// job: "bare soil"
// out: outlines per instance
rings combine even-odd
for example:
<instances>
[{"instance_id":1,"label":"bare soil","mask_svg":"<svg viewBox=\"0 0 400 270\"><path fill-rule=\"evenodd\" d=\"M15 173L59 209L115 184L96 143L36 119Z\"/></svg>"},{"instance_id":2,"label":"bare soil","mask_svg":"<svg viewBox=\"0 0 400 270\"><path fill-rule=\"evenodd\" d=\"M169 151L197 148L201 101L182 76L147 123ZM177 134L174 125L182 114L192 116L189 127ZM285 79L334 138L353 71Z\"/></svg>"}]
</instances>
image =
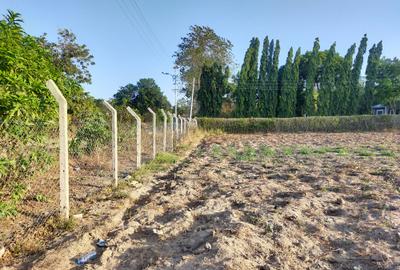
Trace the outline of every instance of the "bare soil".
<instances>
[{"instance_id":1,"label":"bare soil","mask_svg":"<svg viewBox=\"0 0 400 270\"><path fill-rule=\"evenodd\" d=\"M110 226L103 230L94 230L89 234L62 247L48 251L46 255L28 266L37 269L75 269L73 259L96 248L94 244L97 238L107 239L108 248L97 248L98 257L83 267L87 269L364 269L400 269L400 134L391 132L381 133L358 133L322 134L316 133L252 135L219 135L206 140L193 151L189 157L167 173L158 174L138 193L136 202L109 219Z\"/></svg>"}]
</instances>

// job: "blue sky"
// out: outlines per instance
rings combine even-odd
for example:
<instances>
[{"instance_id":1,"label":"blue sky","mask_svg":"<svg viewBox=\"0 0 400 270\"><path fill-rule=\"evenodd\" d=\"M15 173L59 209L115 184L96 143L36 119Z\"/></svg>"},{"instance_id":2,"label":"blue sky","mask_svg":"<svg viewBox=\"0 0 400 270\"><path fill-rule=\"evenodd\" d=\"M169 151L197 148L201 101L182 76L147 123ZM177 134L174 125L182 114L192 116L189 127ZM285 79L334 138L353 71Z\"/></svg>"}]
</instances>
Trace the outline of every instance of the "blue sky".
<instances>
[{"instance_id":1,"label":"blue sky","mask_svg":"<svg viewBox=\"0 0 400 270\"><path fill-rule=\"evenodd\" d=\"M63 0L0 0L0 13L4 14L8 8L22 13L26 30L29 34L38 35L47 32L50 40L56 40L57 28L69 28L78 36L78 41L87 45L95 58L96 65L91 68L93 83L84 87L97 98L110 98L119 87L131 82L135 83L141 78L153 77L168 97L173 102L172 81L170 77L161 74L161 72L173 72L173 61L172 56L182 36L186 35L190 25L206 25L211 27L220 35L230 40L234 45L233 52L236 63L240 66L250 40L254 35L262 40L266 34L275 39L281 39L281 64L285 61L289 46L302 47L302 51L311 49L314 38L319 36L322 49L328 49L331 43L337 41L337 50L343 55L353 42L358 42L364 33L368 34L369 46L381 40L384 42L384 57L400 57L400 0L336 0L332 1L314 0L279 0L274 1L264 0L204 0L200 1L186 0L135 0L151 29L147 26L134 4L132 0Z\"/></svg>"}]
</instances>

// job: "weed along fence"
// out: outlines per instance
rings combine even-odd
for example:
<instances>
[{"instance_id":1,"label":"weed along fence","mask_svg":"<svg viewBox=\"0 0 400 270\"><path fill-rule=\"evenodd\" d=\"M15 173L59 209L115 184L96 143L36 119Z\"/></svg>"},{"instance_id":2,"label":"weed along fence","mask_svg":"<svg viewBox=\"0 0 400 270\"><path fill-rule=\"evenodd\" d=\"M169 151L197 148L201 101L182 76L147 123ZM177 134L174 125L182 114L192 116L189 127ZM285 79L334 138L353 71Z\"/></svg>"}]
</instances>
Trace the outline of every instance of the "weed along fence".
<instances>
[{"instance_id":1,"label":"weed along fence","mask_svg":"<svg viewBox=\"0 0 400 270\"><path fill-rule=\"evenodd\" d=\"M156 158L158 152L168 150L173 151L178 143L186 136L190 136L190 130L197 128L197 121L194 119L191 121L179 115L177 116L163 110L161 112L163 117L161 126L157 126L157 113L151 108L148 109L152 116L152 120L151 127L143 127L143 122L140 116L132 108L128 107L126 109L132 117L132 122L136 129L136 168L140 168L142 164L144 138L144 134L151 134L151 159ZM61 92L53 81L49 80L46 85L59 104L59 162L60 210L61 216L67 220L70 216L70 205L69 201L70 197L69 180L69 159L67 109L68 105ZM112 164L112 172L113 186L117 188L119 179L118 136L119 127L117 125L118 114L116 109L105 100L104 105L111 114L111 150L112 154L110 159ZM170 121L170 125L168 127L168 121Z\"/></svg>"}]
</instances>

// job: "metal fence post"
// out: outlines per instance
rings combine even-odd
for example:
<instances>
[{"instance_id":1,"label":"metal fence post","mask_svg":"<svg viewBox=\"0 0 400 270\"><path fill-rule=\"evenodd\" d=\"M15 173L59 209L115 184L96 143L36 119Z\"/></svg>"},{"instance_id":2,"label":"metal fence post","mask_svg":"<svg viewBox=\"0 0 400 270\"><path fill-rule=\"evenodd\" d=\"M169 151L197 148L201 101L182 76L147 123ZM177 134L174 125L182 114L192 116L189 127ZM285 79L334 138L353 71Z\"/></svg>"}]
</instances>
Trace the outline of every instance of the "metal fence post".
<instances>
[{"instance_id":1,"label":"metal fence post","mask_svg":"<svg viewBox=\"0 0 400 270\"><path fill-rule=\"evenodd\" d=\"M117 142L118 138L117 131L117 112L107 101L103 101L104 105L109 109L112 115L112 162L113 170L114 186L117 187L118 185L118 147Z\"/></svg>"},{"instance_id":2,"label":"metal fence post","mask_svg":"<svg viewBox=\"0 0 400 270\"><path fill-rule=\"evenodd\" d=\"M60 215L66 219L69 219L69 212L70 208L69 203L69 171L68 164L69 166L68 157L69 159L68 150L68 130L67 109L68 105L66 100L57 86L52 80L47 80L46 85L56 100L59 106L59 135L60 143L59 147L60 153L59 159L60 165Z\"/></svg>"},{"instance_id":3,"label":"metal fence post","mask_svg":"<svg viewBox=\"0 0 400 270\"><path fill-rule=\"evenodd\" d=\"M163 151L166 152L167 144L167 116L164 110L162 109L161 108L161 112L163 116Z\"/></svg>"},{"instance_id":4,"label":"metal fence post","mask_svg":"<svg viewBox=\"0 0 400 270\"><path fill-rule=\"evenodd\" d=\"M152 123L153 121L153 159L155 159L156 155L156 150L157 152L156 147L156 113L150 108L148 108L148 110L152 115L153 119Z\"/></svg>"},{"instance_id":5,"label":"metal fence post","mask_svg":"<svg viewBox=\"0 0 400 270\"><path fill-rule=\"evenodd\" d=\"M135 113L130 107L127 107L128 112L136 119L137 123L136 129L137 137L137 167L138 169L141 165L141 120L140 116Z\"/></svg>"}]
</instances>

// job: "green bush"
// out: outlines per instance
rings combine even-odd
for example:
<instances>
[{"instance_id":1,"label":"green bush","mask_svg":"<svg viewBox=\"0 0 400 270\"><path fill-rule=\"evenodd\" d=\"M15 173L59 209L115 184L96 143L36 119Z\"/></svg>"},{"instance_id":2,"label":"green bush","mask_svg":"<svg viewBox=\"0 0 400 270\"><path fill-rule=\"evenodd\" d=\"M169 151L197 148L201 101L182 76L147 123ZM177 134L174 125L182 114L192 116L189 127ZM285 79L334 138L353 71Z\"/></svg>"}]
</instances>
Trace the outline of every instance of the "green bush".
<instances>
[{"instance_id":1,"label":"green bush","mask_svg":"<svg viewBox=\"0 0 400 270\"><path fill-rule=\"evenodd\" d=\"M111 138L111 134L109 126L104 117L101 113L96 113L82 121L76 135L73 139L70 144L70 150L73 155L78 156L85 154L89 155L99 148L109 143Z\"/></svg>"},{"instance_id":2,"label":"green bush","mask_svg":"<svg viewBox=\"0 0 400 270\"><path fill-rule=\"evenodd\" d=\"M400 115L384 115L380 116L368 115L360 115L358 116L342 116L320 117L308 117L286 118L198 118L198 123L200 127L206 130L221 130L230 133L285 132L343 132L366 131L379 131L395 129L400 129Z\"/></svg>"}]
</instances>

